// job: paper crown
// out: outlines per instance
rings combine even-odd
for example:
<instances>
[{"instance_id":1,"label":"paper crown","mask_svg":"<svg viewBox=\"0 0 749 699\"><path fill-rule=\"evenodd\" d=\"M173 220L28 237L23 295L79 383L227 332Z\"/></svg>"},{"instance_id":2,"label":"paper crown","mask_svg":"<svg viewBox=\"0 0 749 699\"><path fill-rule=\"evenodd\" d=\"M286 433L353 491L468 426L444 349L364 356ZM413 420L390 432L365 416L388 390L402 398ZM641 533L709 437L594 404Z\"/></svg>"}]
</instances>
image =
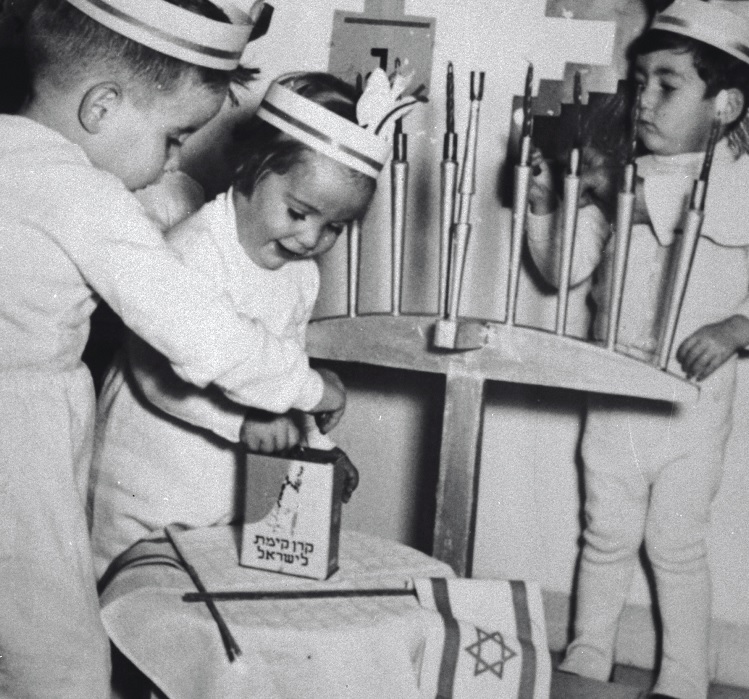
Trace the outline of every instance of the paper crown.
<instances>
[{"instance_id":1,"label":"paper crown","mask_svg":"<svg viewBox=\"0 0 749 699\"><path fill-rule=\"evenodd\" d=\"M271 83L256 113L258 117L313 149L355 170L376 179L389 157L391 146L388 140L389 133L384 127L394 119L404 116L417 102L417 98L401 95L407 83L403 80L390 82L382 70L378 69L371 76L357 106L357 124L296 93L278 82ZM388 89L383 88L383 77Z\"/></svg>"},{"instance_id":2,"label":"paper crown","mask_svg":"<svg viewBox=\"0 0 749 699\"><path fill-rule=\"evenodd\" d=\"M229 0L211 0L215 5L225 12L231 23L221 22L207 18L161 0L66 0L73 6L99 23L115 32L157 51L192 64L228 71L235 69L238 65L255 23L255 16L262 5L244 0L246 9L237 2Z\"/></svg>"},{"instance_id":3,"label":"paper crown","mask_svg":"<svg viewBox=\"0 0 749 699\"><path fill-rule=\"evenodd\" d=\"M701 0L676 0L671 6L655 16L649 28L681 34L718 48L744 62L749 63L749 10L738 6L749 6L744 0L715 0L708 2Z\"/></svg>"}]
</instances>

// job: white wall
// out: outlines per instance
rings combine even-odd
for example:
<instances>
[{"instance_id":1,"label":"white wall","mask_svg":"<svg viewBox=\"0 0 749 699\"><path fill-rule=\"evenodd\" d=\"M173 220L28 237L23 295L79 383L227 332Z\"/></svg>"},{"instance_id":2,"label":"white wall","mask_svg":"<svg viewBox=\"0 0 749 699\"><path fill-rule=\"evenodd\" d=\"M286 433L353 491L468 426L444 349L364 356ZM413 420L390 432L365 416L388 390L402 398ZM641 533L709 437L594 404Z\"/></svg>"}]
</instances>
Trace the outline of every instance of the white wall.
<instances>
[{"instance_id":1,"label":"white wall","mask_svg":"<svg viewBox=\"0 0 749 699\"><path fill-rule=\"evenodd\" d=\"M486 70L486 90L482 110L477 171L478 183L462 313L500 319L507 257L508 212L501 209L496 193L498 173L505 157L512 94L521 94L528 60L534 61L536 79L561 79L566 61L612 65L617 36L614 23L545 17L546 0L414 0L406 3L406 13L437 17L431 105L420 118L408 118L413 183L404 299L407 310L432 313L436 308L438 166L443 129L444 71L448 59L456 64L457 123L462 137L467 109L468 71ZM550 632L554 646L563 645L567 594L571 588L580 532L578 483L575 459L582 396L568 391L495 384L490 388L485 423L475 562L476 576L538 578L549 593ZM442 384L439 379L424 375L354 368L345 370L351 389L347 415L334 435L360 468L363 483L345 512L345 526L416 544L424 542L423 525L433 505L431 488L435 479ZM723 681L749 685L749 523L749 487L746 464L749 411L749 366L741 365L734 434L729 449L724 484L716 500L710 542L715 594L717 672ZM249 51L265 77L245 100L250 107L259 97L264 81L279 73L299 69L326 69L333 10L361 11L364 3L351 0L278 0L271 34ZM381 196L365 226L363 290L369 310L388 308L389 248L385 198ZM653 658L646 583L641 575L635 582L620 646L620 659L648 666ZM526 322L548 323L552 304L524 277L520 294ZM606 18L614 7L628 16L630 33L640 17L635 2L568 2ZM327 287L320 308L325 315L342 309L342 292L333 285ZM326 274L340 278L346 246L340 245L324 264ZM200 167L207 171L211 164L203 158Z\"/></svg>"}]
</instances>

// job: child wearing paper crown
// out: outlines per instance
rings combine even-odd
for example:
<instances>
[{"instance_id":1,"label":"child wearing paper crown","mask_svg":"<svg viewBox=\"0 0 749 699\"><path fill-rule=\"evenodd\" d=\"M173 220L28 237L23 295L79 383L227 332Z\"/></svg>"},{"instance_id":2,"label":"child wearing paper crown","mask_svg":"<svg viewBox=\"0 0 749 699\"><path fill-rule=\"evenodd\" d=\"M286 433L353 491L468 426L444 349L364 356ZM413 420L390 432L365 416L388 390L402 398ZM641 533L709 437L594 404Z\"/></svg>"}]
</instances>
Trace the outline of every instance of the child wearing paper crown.
<instances>
[{"instance_id":1,"label":"child wearing paper crown","mask_svg":"<svg viewBox=\"0 0 749 699\"><path fill-rule=\"evenodd\" d=\"M722 136L715 150L702 228L676 333L676 354L668 368L700 381L700 396L695 405L680 405L608 396L590 396L583 440L586 527L579 573L574 637L561 668L566 671L606 681L611 671L618 625L643 541L653 572L663 634L658 678L651 697L706 699L709 684L708 661L711 593L706 544L710 507L720 482L725 446L731 427L737 351L749 343L749 219L746 193L749 188L749 159L743 121L749 101L749 14L746 2L709 2L678 0L655 18L631 49L634 78L642 87L638 133L644 155L638 158L637 209L631 236L617 349L649 361L656 357L661 304L667 295L668 267L714 123ZM579 213L573 263L573 285L592 279L592 295L597 307L593 335L605 338L613 243L606 207L598 205L613 189L604 167L586 172L589 194ZM529 243L535 263L553 284L558 279L559 235L554 233L555 204L548 168L538 156L534 159L543 170L535 177L530 196Z\"/></svg>"},{"instance_id":2,"label":"child wearing paper crown","mask_svg":"<svg viewBox=\"0 0 749 699\"><path fill-rule=\"evenodd\" d=\"M95 699L109 696L109 644L101 623L84 506L93 444L94 400L91 378L81 361L92 311L101 297L143 338L167 356L180 376L199 385L217 385L239 403L274 410L337 411L345 400L340 384L312 371L295 338L269 336L257 321L239 316L228 297L179 262L130 190L141 188L175 167L182 142L217 113L225 99L252 29L249 2L246 13L226 3L234 21L207 0L40 0L29 18L25 39L32 81L31 95L17 115L0 115L0 431L0 589L0 695L14 698Z\"/></svg>"},{"instance_id":3,"label":"child wearing paper crown","mask_svg":"<svg viewBox=\"0 0 749 699\"><path fill-rule=\"evenodd\" d=\"M233 187L167 234L168 241L186 265L201 272L232 299L237 311L262 323L270 336L293 338L304 351L306 327L318 294L319 274L315 259L330 250L351 222L363 217L375 189L376 177L390 149L386 139L375 134L387 127L381 120L395 108L389 122L413 106L414 98L400 98L400 86L390 86L384 72L377 70L358 103L353 88L326 73L301 73L281 77L270 86L254 118L237 128L232 149ZM194 527L222 524L237 520L242 515L245 448L268 453L296 445L309 429L297 413L257 415L255 424L244 422L245 410L212 389L201 390L180 380L160 355L133 336L128 361L122 357L108 375L100 401L92 483L93 545L96 570L101 577L113 559L134 543L173 523ZM348 474L344 503L355 487L358 477L354 470Z\"/></svg>"}]
</instances>

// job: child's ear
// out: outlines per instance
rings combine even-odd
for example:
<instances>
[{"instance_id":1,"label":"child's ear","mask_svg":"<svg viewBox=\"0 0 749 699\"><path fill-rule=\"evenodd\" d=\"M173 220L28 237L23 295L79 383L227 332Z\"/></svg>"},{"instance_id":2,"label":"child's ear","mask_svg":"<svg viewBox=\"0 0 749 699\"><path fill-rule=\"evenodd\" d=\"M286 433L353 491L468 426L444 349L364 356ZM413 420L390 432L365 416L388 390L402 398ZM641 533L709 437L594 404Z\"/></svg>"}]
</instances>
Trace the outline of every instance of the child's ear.
<instances>
[{"instance_id":1,"label":"child's ear","mask_svg":"<svg viewBox=\"0 0 749 699\"><path fill-rule=\"evenodd\" d=\"M744 106L744 96L740 89L734 88L728 88L720 91L716 97L716 104L722 106L717 115L725 126L737 120L741 114Z\"/></svg>"},{"instance_id":2,"label":"child's ear","mask_svg":"<svg viewBox=\"0 0 749 699\"><path fill-rule=\"evenodd\" d=\"M99 133L105 120L112 115L122 100L122 90L118 84L110 81L96 84L85 93L80 103L78 116L80 124L90 135Z\"/></svg>"}]
</instances>

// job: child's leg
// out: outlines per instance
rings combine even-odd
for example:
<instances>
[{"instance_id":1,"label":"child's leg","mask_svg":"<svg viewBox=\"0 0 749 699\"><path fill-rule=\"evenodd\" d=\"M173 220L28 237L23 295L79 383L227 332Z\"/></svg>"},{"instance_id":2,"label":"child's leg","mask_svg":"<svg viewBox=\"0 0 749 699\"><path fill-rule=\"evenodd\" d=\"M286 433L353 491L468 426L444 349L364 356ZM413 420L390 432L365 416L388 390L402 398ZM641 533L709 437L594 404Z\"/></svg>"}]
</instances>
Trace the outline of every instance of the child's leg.
<instances>
[{"instance_id":1,"label":"child's leg","mask_svg":"<svg viewBox=\"0 0 749 699\"><path fill-rule=\"evenodd\" d=\"M109 696L109 643L100 619L81 491L90 458L90 439L93 392L87 370L76 372L30 376L7 375L0 380L0 425L4 431L0 444L0 511L2 518L0 542L0 696L21 699L98 699Z\"/></svg>"},{"instance_id":2,"label":"child's leg","mask_svg":"<svg viewBox=\"0 0 749 699\"><path fill-rule=\"evenodd\" d=\"M710 585L705 538L709 514L709 496L702 497L693 490L695 484L685 472L694 470L681 460L666 467L664 476L654 488L651 513L648 522L646 536L647 551L655 574L658 603L663 629L661 668L657 688L658 692L685 699L706 699L708 686L707 666L710 619ZM701 464L706 471L717 471L704 460Z\"/></svg>"},{"instance_id":3,"label":"child's leg","mask_svg":"<svg viewBox=\"0 0 749 699\"><path fill-rule=\"evenodd\" d=\"M679 448L658 475L653 487L646 533L646 547L655 574L658 602L663 628L662 660L656 691L685 699L706 699L708 688L708 648L711 617L711 590L708 566L706 538L712 502L720 483L725 445L730 431L733 394L730 386L724 400L715 399L715 381L704 388L698 406L687 413L671 437L672 444Z\"/></svg>"},{"instance_id":4,"label":"child's leg","mask_svg":"<svg viewBox=\"0 0 749 699\"><path fill-rule=\"evenodd\" d=\"M583 442L586 526L578 582L574 640L568 649L562 666L563 670L604 681L608 680L612 667L614 647L619 620L630 586L643 536L648 502L648 481L637 468L637 455L629 438L631 426L629 402L616 399L591 398Z\"/></svg>"}]
</instances>

